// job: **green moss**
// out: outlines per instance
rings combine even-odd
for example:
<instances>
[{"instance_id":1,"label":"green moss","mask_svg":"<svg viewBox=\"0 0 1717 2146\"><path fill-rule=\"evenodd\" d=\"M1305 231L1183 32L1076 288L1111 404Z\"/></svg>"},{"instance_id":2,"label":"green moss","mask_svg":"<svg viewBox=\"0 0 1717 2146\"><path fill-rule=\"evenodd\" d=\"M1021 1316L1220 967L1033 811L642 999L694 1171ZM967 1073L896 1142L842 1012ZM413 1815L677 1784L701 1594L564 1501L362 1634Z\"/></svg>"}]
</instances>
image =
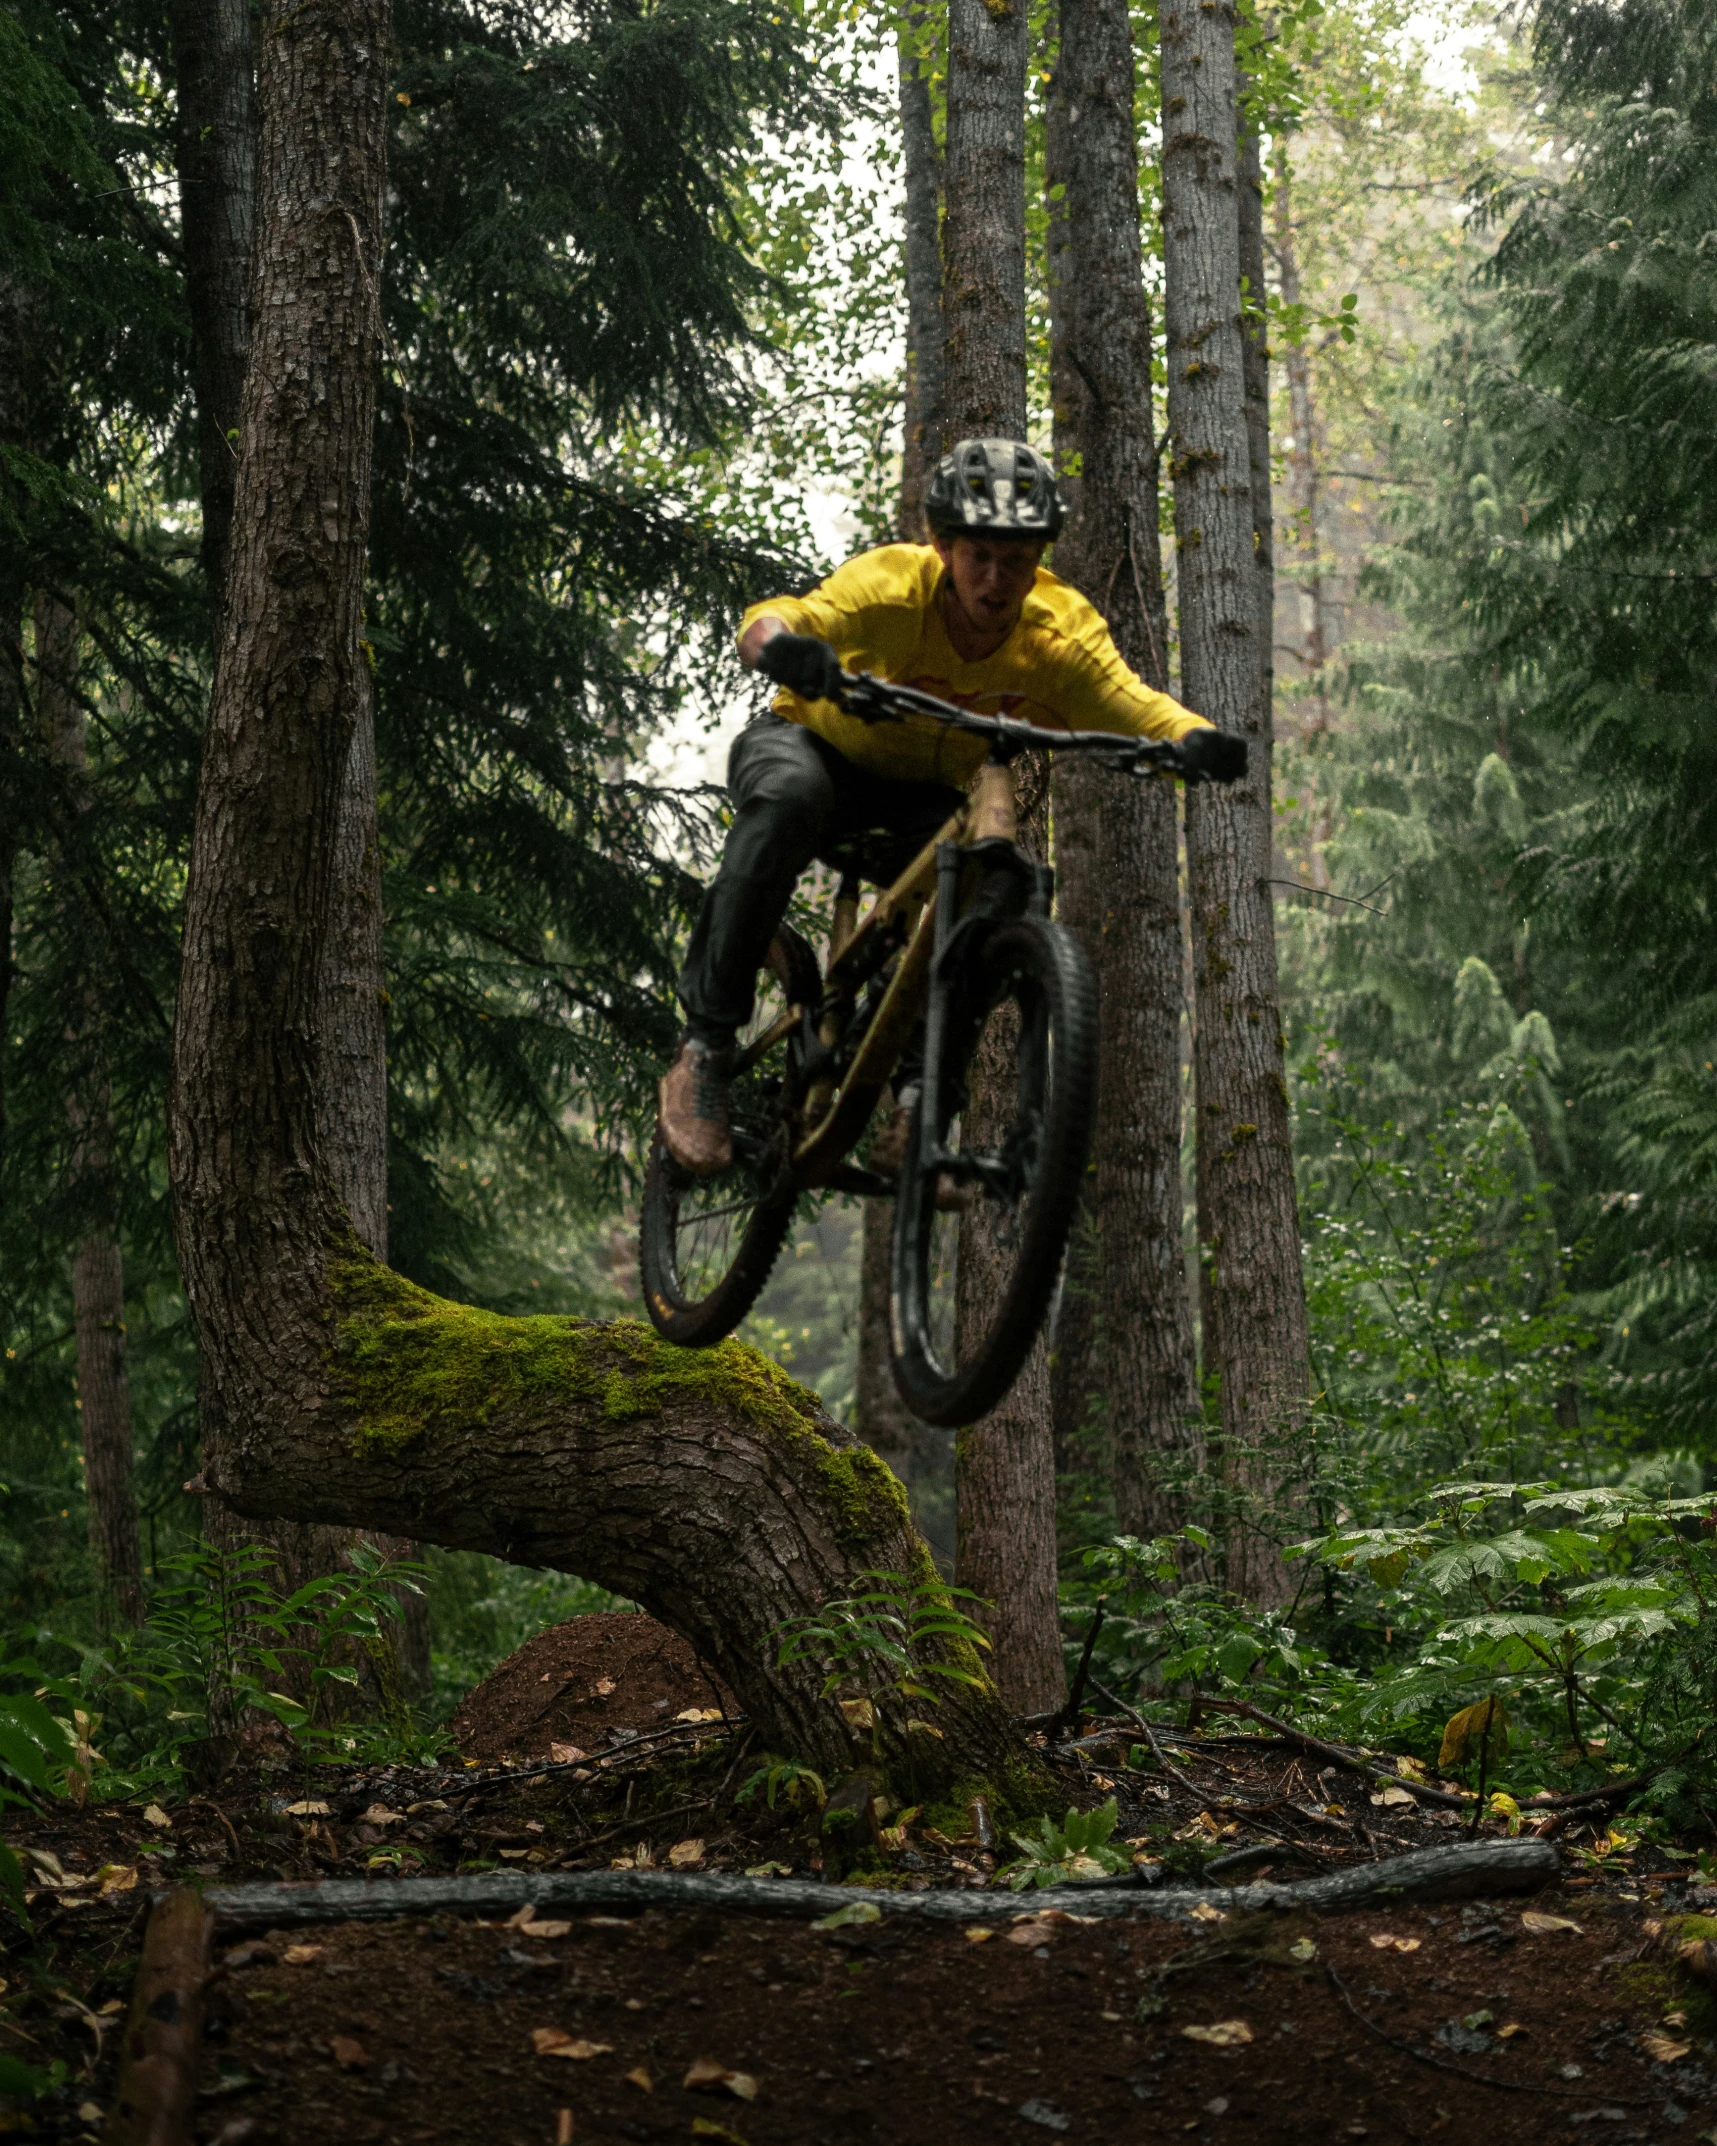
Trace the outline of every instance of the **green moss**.
<instances>
[{"instance_id":1,"label":"green moss","mask_svg":"<svg viewBox=\"0 0 1717 2146\"><path fill-rule=\"evenodd\" d=\"M735 1411L765 1433L808 1445L807 1457L834 1510L836 1533L845 1546L860 1546L911 1526L905 1494L895 1477L868 1447L837 1448L816 1430L820 1402L767 1358L732 1340L701 1352L673 1347L640 1322L594 1323L567 1317L509 1317L443 1300L377 1264L354 1245L341 1244L329 1256L328 1283L334 1318L333 1358L356 1418L356 1450L365 1457L402 1454L441 1431L465 1431L503 1416L530 1421L572 1403L595 1406L611 1424L649 1420L685 1402Z\"/></svg>"},{"instance_id":2,"label":"green moss","mask_svg":"<svg viewBox=\"0 0 1717 2146\"><path fill-rule=\"evenodd\" d=\"M466 1428L501 1415L545 1411L571 1400L597 1404L610 1422L652 1417L683 1397L733 1408L764 1429L827 1443L814 1431L818 1400L760 1354L730 1341L706 1352L675 1349L640 1322L591 1323L565 1316L508 1317L438 1298L353 1250L341 1246L329 1257L328 1282L334 1317L334 1357L359 1423L359 1450L401 1451L440 1428Z\"/></svg>"}]
</instances>

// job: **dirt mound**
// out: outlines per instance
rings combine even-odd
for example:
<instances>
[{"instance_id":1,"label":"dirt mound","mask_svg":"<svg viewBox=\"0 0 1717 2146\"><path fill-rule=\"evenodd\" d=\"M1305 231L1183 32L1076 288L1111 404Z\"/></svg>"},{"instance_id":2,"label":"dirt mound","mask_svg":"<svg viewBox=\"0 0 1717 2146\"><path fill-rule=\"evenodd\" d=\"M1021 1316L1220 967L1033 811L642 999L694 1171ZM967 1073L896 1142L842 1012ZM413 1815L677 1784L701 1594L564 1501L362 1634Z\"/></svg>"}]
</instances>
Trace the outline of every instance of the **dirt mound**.
<instances>
[{"instance_id":1,"label":"dirt mound","mask_svg":"<svg viewBox=\"0 0 1717 2146\"><path fill-rule=\"evenodd\" d=\"M463 1755L489 1763L507 1757L550 1757L555 1744L589 1752L602 1745L611 1729L640 1733L663 1726L688 1707L736 1709L731 1696L704 1671L687 1641L656 1620L639 1612L582 1616L542 1631L509 1657L466 1696L449 1725Z\"/></svg>"}]
</instances>

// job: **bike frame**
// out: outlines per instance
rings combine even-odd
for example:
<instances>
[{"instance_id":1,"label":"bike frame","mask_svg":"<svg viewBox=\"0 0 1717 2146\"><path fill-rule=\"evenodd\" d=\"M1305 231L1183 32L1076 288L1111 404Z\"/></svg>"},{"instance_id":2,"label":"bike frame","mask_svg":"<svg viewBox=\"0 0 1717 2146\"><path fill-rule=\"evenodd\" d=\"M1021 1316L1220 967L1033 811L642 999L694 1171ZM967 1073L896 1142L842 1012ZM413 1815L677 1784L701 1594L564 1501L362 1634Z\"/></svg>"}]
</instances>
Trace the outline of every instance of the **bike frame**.
<instances>
[{"instance_id":1,"label":"bike frame","mask_svg":"<svg viewBox=\"0 0 1717 2146\"><path fill-rule=\"evenodd\" d=\"M796 1192L825 1185L861 1137L919 1019L927 1013L924 1126L935 1125L944 1011L964 919L1049 908L1052 878L1019 849L1014 758L1029 749L1097 751L1129 769L1187 774L1174 745L1101 732L1057 732L1002 717L982 717L922 693L863 675L845 678L838 703L847 711L880 722L918 715L989 737L992 750L967 799L859 922L857 886L844 881L835 908L820 1007L792 1006L740 1055L734 1073L744 1073L795 1030L804 1029L811 1071L801 1132L788 1167ZM838 1085L830 1076L833 1061L851 1023L860 993L898 953L894 972ZM937 1167L945 1157L916 1158L923 1167Z\"/></svg>"}]
</instances>

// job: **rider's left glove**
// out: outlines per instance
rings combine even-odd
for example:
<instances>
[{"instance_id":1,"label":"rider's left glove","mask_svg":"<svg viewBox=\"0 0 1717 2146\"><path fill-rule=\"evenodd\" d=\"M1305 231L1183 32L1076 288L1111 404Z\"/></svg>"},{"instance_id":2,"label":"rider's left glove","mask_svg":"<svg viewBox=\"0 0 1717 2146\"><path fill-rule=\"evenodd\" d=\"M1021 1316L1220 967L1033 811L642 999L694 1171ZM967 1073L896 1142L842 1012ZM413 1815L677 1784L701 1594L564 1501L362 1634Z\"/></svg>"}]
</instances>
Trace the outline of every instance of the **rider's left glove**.
<instances>
[{"instance_id":1,"label":"rider's left glove","mask_svg":"<svg viewBox=\"0 0 1717 2146\"><path fill-rule=\"evenodd\" d=\"M1248 746L1244 738L1207 727L1202 727L1189 733L1179 741L1180 754L1189 771L1206 781L1229 783L1240 779L1246 774L1248 763Z\"/></svg>"},{"instance_id":2,"label":"rider's left glove","mask_svg":"<svg viewBox=\"0 0 1717 2146\"><path fill-rule=\"evenodd\" d=\"M764 675L807 700L830 698L837 693L843 673L838 655L828 643L815 637L797 635L783 631L770 636L759 652L756 666Z\"/></svg>"}]
</instances>

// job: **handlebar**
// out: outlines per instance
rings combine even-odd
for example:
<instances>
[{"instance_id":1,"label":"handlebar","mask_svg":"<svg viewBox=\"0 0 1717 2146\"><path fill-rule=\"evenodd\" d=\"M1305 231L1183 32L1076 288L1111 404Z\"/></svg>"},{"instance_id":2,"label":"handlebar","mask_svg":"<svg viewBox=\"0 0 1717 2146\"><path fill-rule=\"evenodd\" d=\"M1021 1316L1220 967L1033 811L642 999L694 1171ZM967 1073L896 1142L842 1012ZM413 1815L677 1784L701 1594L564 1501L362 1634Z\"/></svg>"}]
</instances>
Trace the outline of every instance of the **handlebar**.
<instances>
[{"instance_id":1,"label":"handlebar","mask_svg":"<svg viewBox=\"0 0 1717 2146\"><path fill-rule=\"evenodd\" d=\"M833 697L841 710L868 723L903 721L912 715L925 716L948 727L988 737L997 756L1006 759L1023 750L1080 751L1099 755L1129 773L1172 773L1192 785L1205 779L1201 772L1189 766L1176 742L1164 740L1141 739L1110 732L1052 730L1004 716L983 716L920 691L864 674L842 673L840 688Z\"/></svg>"}]
</instances>

